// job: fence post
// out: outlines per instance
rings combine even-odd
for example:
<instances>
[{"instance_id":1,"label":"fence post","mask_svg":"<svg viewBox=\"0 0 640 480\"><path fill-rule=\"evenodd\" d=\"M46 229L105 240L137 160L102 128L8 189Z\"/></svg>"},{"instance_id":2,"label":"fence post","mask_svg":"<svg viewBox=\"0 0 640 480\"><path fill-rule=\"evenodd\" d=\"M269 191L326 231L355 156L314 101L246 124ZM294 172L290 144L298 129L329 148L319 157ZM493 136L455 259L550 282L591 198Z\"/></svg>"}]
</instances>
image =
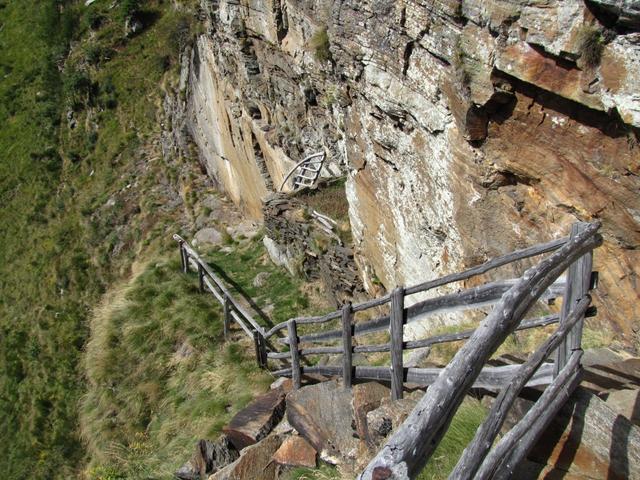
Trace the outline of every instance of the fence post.
<instances>
[{"instance_id":1,"label":"fence post","mask_svg":"<svg viewBox=\"0 0 640 480\"><path fill-rule=\"evenodd\" d=\"M188 273L188 255L185 248L184 247L184 242L180 242L179 244L180 248L181 261L182 269L183 273Z\"/></svg>"},{"instance_id":2,"label":"fence post","mask_svg":"<svg viewBox=\"0 0 640 480\"><path fill-rule=\"evenodd\" d=\"M352 363L352 332L353 334L352 321L353 315L351 301L344 304L342 311L342 329L343 351L343 385L345 389L351 388L352 384L352 374L353 370Z\"/></svg>"},{"instance_id":3,"label":"fence post","mask_svg":"<svg viewBox=\"0 0 640 480\"><path fill-rule=\"evenodd\" d=\"M204 270L201 264L199 262L198 265L198 271L199 285L199 289L200 293L204 293L205 289L204 282Z\"/></svg>"},{"instance_id":4,"label":"fence post","mask_svg":"<svg viewBox=\"0 0 640 480\"><path fill-rule=\"evenodd\" d=\"M301 386L301 374L298 344L297 327L294 319L290 319L287 323L289 344L290 348L293 388L298 390Z\"/></svg>"},{"instance_id":5,"label":"fence post","mask_svg":"<svg viewBox=\"0 0 640 480\"><path fill-rule=\"evenodd\" d=\"M264 367L262 350L261 333L254 329L253 333L254 345L256 356L257 365L261 368Z\"/></svg>"},{"instance_id":6,"label":"fence post","mask_svg":"<svg viewBox=\"0 0 640 480\"><path fill-rule=\"evenodd\" d=\"M571 264L567 271L566 284L563 299L562 309L560 315L560 326L564 325L566 319L577 304L588 292L590 288L592 267L593 251L590 251ZM581 348L581 342L584 319L584 314L583 318L579 320L569 333L565 340L561 343L556 352L554 372L554 379L558 375L567 362L573 351ZM582 222L577 222L572 225L571 234L572 239L588 227L590 223Z\"/></svg>"},{"instance_id":7,"label":"fence post","mask_svg":"<svg viewBox=\"0 0 640 480\"><path fill-rule=\"evenodd\" d=\"M227 338L229 333L230 321L230 303L229 299L226 294L223 293L224 297L224 302L223 306L224 310L223 329L225 341Z\"/></svg>"},{"instance_id":8,"label":"fence post","mask_svg":"<svg viewBox=\"0 0 640 480\"><path fill-rule=\"evenodd\" d=\"M391 297L390 328L391 346L391 388L392 400L397 400L403 398L403 380L404 374L402 352L403 354L403 334L404 312L404 287L398 287L392 291Z\"/></svg>"}]
</instances>

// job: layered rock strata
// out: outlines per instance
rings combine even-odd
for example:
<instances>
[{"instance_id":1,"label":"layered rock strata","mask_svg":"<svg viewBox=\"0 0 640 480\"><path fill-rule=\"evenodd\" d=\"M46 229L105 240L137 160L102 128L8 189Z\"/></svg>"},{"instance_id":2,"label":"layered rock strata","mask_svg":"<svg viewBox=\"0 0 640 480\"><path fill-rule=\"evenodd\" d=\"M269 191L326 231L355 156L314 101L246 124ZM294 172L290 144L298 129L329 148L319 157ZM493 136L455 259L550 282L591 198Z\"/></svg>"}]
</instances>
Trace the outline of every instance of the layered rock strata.
<instances>
[{"instance_id":1,"label":"layered rock strata","mask_svg":"<svg viewBox=\"0 0 640 480\"><path fill-rule=\"evenodd\" d=\"M278 188L286 172L306 154L324 149L329 163L325 175L348 173L347 194L357 260L366 285L409 285L478 263L514 249L565 235L574 220L602 219L605 245L596 252L595 266L600 272L598 320L612 326L627 345L636 343L640 324L638 276L640 272L640 138L640 37L635 2L476 0L333 1L255 0L202 2L209 32L199 38L191 53L186 92L191 130L206 168L249 216L261 217L263 197Z\"/></svg>"}]
</instances>

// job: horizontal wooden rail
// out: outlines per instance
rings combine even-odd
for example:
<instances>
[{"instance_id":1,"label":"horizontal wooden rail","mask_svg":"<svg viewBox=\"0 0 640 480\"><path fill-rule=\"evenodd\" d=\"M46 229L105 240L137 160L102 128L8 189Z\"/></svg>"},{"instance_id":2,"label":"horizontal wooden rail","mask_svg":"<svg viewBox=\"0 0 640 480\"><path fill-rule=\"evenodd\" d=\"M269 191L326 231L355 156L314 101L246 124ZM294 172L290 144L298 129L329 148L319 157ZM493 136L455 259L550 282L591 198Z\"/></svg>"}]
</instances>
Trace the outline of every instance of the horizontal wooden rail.
<instances>
[{"instance_id":1,"label":"horizontal wooden rail","mask_svg":"<svg viewBox=\"0 0 640 480\"><path fill-rule=\"evenodd\" d=\"M475 332L475 328L463 331L447 334L438 335L424 339L407 341L403 342L403 350L416 349L438 344L460 341L468 338ZM559 313L524 321L515 330L519 331L536 328L558 323L559 319ZM304 348L299 351L300 356L324 354L342 354L343 350L341 346L318 347ZM392 348L390 343L383 344L354 346L353 353L366 353L387 352ZM289 357L289 352L269 352L268 357L274 359L284 359Z\"/></svg>"},{"instance_id":2,"label":"horizontal wooden rail","mask_svg":"<svg viewBox=\"0 0 640 480\"><path fill-rule=\"evenodd\" d=\"M509 365L498 367L484 367L473 384L473 388L483 388L489 390L496 391L508 384L517 373L520 365ZM428 386L433 384L442 372L444 368L403 368L406 382L422 386ZM387 367L354 366L353 379L364 380L391 381L391 370ZM527 383L529 387L548 385L553 379L553 364L547 363L541 365ZM318 374L330 376L341 376L343 370L343 366L304 366L300 369L302 374ZM292 377L292 367L272 372L277 376Z\"/></svg>"},{"instance_id":3,"label":"horizontal wooden rail","mask_svg":"<svg viewBox=\"0 0 640 480\"><path fill-rule=\"evenodd\" d=\"M362 480L414 477L431 457L468 390L475 382L487 360L515 329L526 313L539 298L574 261L602 244L602 238L597 233L601 222L591 224L574 236L558 250L535 266L527 270L521 278L502 298L434 382L406 420L388 440L358 478Z\"/></svg>"},{"instance_id":4,"label":"horizontal wooden rail","mask_svg":"<svg viewBox=\"0 0 640 480\"><path fill-rule=\"evenodd\" d=\"M423 319L424 316L480 308L496 304L507 291L517 283L518 279L510 279L490 283L423 301L406 308L406 323L411 323ZM356 324L354 330L354 336L363 335L387 330L389 326L389 315L385 315L373 320ZM300 336L299 343L323 341L342 337L342 329L328 331ZM564 282L559 281L551 285L544 293L543 297L550 299L561 295L565 287ZM282 338L277 341L282 344L288 344L288 338Z\"/></svg>"},{"instance_id":5,"label":"horizontal wooden rail","mask_svg":"<svg viewBox=\"0 0 640 480\"><path fill-rule=\"evenodd\" d=\"M545 243L519 250L510 253L490 260L484 263L461 272L452 274L413 286L405 289L405 296L426 291L452 283L469 279L513 262L536 256L556 250L568 242L568 236ZM352 309L354 313L383 305L390 302L390 293L379 298L353 305ZM341 310L337 310L326 315L314 317L300 318L295 319L298 324L324 323L341 317ZM267 331L264 338L268 338L280 330L287 328L287 322L282 322Z\"/></svg>"}]
</instances>

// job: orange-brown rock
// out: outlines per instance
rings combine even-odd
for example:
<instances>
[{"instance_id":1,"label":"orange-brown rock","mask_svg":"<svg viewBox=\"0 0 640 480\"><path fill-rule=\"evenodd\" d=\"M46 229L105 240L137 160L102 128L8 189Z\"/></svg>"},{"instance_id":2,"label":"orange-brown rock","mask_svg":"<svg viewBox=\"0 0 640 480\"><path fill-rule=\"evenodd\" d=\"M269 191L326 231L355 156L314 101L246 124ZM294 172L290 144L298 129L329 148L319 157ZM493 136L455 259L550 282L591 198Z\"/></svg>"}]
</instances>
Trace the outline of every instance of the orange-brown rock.
<instances>
[{"instance_id":1,"label":"orange-brown rock","mask_svg":"<svg viewBox=\"0 0 640 480\"><path fill-rule=\"evenodd\" d=\"M316 462L317 452L303 437L297 436L291 436L286 438L280 447L273 456L274 461L281 465L296 467L307 467L312 468L316 467Z\"/></svg>"}]
</instances>

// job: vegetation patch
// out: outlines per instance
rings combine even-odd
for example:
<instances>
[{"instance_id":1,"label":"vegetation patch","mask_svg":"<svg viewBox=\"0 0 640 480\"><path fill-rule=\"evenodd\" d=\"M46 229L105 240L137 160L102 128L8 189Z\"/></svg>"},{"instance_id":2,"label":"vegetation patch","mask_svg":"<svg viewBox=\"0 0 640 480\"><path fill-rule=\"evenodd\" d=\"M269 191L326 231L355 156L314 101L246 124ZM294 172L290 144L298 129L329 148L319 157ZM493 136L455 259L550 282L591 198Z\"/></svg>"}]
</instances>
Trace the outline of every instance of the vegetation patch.
<instances>
[{"instance_id":1,"label":"vegetation patch","mask_svg":"<svg viewBox=\"0 0 640 480\"><path fill-rule=\"evenodd\" d=\"M330 49L330 40L326 26L316 31L310 39L309 42L309 46L312 50L316 59L320 62L325 63L332 60Z\"/></svg>"},{"instance_id":2,"label":"vegetation patch","mask_svg":"<svg viewBox=\"0 0 640 480\"><path fill-rule=\"evenodd\" d=\"M600 29L594 25L585 25L578 31L577 42L577 46L580 57L585 66L593 68L597 67L600 63L604 47L604 38Z\"/></svg>"}]
</instances>

